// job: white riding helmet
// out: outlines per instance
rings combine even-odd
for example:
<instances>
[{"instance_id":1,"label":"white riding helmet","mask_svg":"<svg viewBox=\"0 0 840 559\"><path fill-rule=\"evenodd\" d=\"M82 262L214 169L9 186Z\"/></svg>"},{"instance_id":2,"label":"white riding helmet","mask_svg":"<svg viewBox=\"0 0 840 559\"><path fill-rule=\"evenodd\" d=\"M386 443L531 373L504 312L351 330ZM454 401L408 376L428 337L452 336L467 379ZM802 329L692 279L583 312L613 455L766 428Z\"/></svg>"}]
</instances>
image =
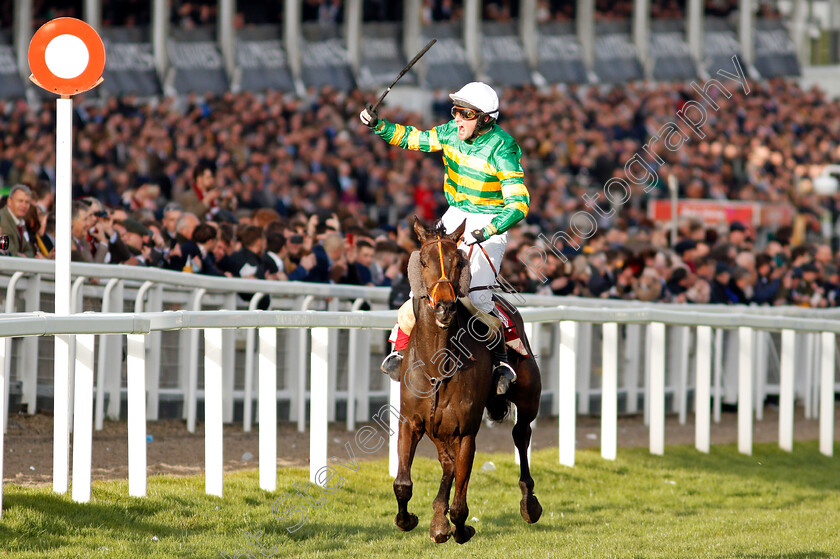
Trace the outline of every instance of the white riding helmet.
<instances>
[{"instance_id":1,"label":"white riding helmet","mask_svg":"<svg viewBox=\"0 0 840 559\"><path fill-rule=\"evenodd\" d=\"M456 105L474 109L480 111L494 119L499 118L499 100L498 96L493 88L485 83L481 82L471 82L463 86L459 91L448 95Z\"/></svg>"}]
</instances>

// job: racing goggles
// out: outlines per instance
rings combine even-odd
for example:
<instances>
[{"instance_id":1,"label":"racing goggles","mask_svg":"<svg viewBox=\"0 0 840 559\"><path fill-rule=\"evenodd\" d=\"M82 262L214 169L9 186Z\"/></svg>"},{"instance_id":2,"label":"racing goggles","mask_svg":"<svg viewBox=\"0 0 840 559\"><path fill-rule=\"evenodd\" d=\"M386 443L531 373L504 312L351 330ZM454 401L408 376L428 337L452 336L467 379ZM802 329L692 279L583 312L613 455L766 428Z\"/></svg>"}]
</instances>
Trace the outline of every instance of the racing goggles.
<instances>
[{"instance_id":1,"label":"racing goggles","mask_svg":"<svg viewBox=\"0 0 840 559\"><path fill-rule=\"evenodd\" d=\"M465 120L472 120L476 119L479 113L474 109L456 106L453 106L451 110L451 114L453 118L460 114L461 118Z\"/></svg>"}]
</instances>

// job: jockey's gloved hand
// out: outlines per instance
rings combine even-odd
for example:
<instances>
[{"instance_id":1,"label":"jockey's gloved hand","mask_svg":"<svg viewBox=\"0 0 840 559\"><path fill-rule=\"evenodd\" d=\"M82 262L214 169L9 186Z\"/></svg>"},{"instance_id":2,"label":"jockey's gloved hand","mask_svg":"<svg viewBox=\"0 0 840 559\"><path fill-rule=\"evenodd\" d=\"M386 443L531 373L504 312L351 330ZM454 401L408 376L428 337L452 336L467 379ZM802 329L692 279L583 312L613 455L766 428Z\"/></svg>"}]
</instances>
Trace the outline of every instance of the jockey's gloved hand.
<instances>
[{"instance_id":1,"label":"jockey's gloved hand","mask_svg":"<svg viewBox=\"0 0 840 559\"><path fill-rule=\"evenodd\" d=\"M361 122L370 128L375 128L379 121L378 114L371 104L368 104L359 115Z\"/></svg>"},{"instance_id":2,"label":"jockey's gloved hand","mask_svg":"<svg viewBox=\"0 0 840 559\"><path fill-rule=\"evenodd\" d=\"M474 239L474 243L470 243L472 244L477 243L481 243L487 240L483 229L477 229L473 231L472 230L471 234Z\"/></svg>"}]
</instances>

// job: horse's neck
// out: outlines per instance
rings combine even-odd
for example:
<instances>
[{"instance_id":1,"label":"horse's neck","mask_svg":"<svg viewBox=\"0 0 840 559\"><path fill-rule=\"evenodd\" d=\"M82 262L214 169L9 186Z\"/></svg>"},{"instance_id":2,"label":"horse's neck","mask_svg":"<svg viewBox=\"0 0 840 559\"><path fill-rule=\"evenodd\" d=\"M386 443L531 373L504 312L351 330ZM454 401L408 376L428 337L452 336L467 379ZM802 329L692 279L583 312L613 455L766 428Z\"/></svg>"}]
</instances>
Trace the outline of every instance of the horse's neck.
<instances>
[{"instance_id":1,"label":"horse's neck","mask_svg":"<svg viewBox=\"0 0 840 559\"><path fill-rule=\"evenodd\" d=\"M439 350L448 348L450 339L455 336L459 328L459 322L457 312L448 329L442 329L436 325L434 313L430 308L421 308L417 321L413 331L418 336L412 336L416 341L415 351L419 351L433 355Z\"/></svg>"}]
</instances>

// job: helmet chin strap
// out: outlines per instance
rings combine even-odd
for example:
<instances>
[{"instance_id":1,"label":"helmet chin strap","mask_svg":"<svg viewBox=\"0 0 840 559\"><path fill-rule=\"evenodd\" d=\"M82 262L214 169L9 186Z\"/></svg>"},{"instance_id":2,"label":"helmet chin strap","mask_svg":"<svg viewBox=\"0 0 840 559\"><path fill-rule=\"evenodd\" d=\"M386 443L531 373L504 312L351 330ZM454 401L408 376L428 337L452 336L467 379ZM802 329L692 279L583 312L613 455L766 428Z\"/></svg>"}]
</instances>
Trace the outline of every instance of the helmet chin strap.
<instances>
[{"instance_id":1,"label":"helmet chin strap","mask_svg":"<svg viewBox=\"0 0 840 559\"><path fill-rule=\"evenodd\" d=\"M479 124L483 119L488 116L486 113L480 112L477 117L477 122L472 134L466 141L472 141L485 133L491 129L495 119L490 117L486 124Z\"/></svg>"}]
</instances>

